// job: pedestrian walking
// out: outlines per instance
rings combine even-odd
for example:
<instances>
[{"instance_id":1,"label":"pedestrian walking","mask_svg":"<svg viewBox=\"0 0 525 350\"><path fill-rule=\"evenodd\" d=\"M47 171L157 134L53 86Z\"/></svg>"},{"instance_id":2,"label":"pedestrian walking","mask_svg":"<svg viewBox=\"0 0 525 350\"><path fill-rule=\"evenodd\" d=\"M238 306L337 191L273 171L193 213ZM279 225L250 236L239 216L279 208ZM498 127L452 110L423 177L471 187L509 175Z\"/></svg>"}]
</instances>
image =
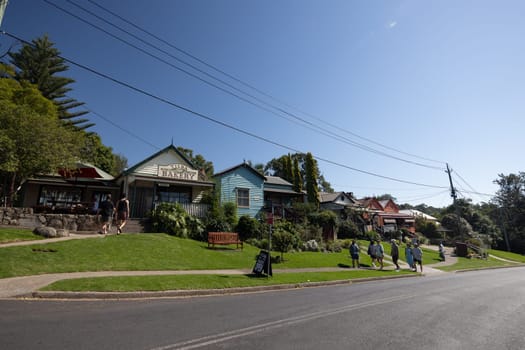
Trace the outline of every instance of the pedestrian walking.
<instances>
[{"instance_id":1,"label":"pedestrian walking","mask_svg":"<svg viewBox=\"0 0 525 350\"><path fill-rule=\"evenodd\" d=\"M101 218L102 228L101 226L101 231L98 232L101 234L107 234L109 231L110 227L110 223L113 217L115 210L114 203L113 205L111 194L107 194L106 199L100 204L99 209L99 213Z\"/></svg>"},{"instance_id":2,"label":"pedestrian walking","mask_svg":"<svg viewBox=\"0 0 525 350\"><path fill-rule=\"evenodd\" d=\"M126 196L126 193L122 193L120 198L118 202L117 203L117 234L123 233L122 232L122 230L126 223L129 216L129 201Z\"/></svg>"},{"instance_id":3,"label":"pedestrian walking","mask_svg":"<svg viewBox=\"0 0 525 350\"><path fill-rule=\"evenodd\" d=\"M370 257L371 259L371 266L375 268L376 267L375 263L376 259L374 241L372 240L371 239L368 248L367 253Z\"/></svg>"},{"instance_id":4,"label":"pedestrian walking","mask_svg":"<svg viewBox=\"0 0 525 350\"><path fill-rule=\"evenodd\" d=\"M407 242L405 249L405 259L411 270L415 269L414 268L414 263L412 251L412 247L410 242Z\"/></svg>"},{"instance_id":5,"label":"pedestrian walking","mask_svg":"<svg viewBox=\"0 0 525 350\"><path fill-rule=\"evenodd\" d=\"M382 270L384 266L383 260L384 256L384 249L381 243L381 240L379 239L376 240L375 250L376 258L378 262L380 265L380 270Z\"/></svg>"},{"instance_id":6,"label":"pedestrian walking","mask_svg":"<svg viewBox=\"0 0 525 350\"><path fill-rule=\"evenodd\" d=\"M394 264L396 267L396 271L400 271L400 268L398 264L399 254L399 248L396 240L392 238L391 243L391 254L392 260Z\"/></svg>"},{"instance_id":7,"label":"pedestrian walking","mask_svg":"<svg viewBox=\"0 0 525 350\"><path fill-rule=\"evenodd\" d=\"M414 261L414 271L418 272L417 271L417 265L421 266L420 267L420 271L423 272L422 260L422 256L423 254L421 249L418 244L413 248L412 252Z\"/></svg>"},{"instance_id":8,"label":"pedestrian walking","mask_svg":"<svg viewBox=\"0 0 525 350\"><path fill-rule=\"evenodd\" d=\"M439 255L443 262L444 260L445 262L445 248L442 240L439 245Z\"/></svg>"},{"instance_id":9,"label":"pedestrian walking","mask_svg":"<svg viewBox=\"0 0 525 350\"><path fill-rule=\"evenodd\" d=\"M352 242L349 249L352 261L352 268L358 268L360 267L359 260L359 247L354 239Z\"/></svg>"}]
</instances>

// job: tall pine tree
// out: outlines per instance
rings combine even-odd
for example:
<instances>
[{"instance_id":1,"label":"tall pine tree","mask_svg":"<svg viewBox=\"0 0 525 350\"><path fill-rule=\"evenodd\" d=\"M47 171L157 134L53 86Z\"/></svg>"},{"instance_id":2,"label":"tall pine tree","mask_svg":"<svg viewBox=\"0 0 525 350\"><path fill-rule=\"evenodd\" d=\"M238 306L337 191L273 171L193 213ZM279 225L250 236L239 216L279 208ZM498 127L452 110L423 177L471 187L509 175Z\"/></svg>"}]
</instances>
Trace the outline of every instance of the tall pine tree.
<instances>
[{"instance_id":1,"label":"tall pine tree","mask_svg":"<svg viewBox=\"0 0 525 350\"><path fill-rule=\"evenodd\" d=\"M63 121L65 125L69 125L79 130L85 130L94 125L87 119L77 117L87 114L87 111L75 111L75 109L85 104L74 99L67 97L67 93L72 89L67 86L74 82L73 79L56 75L60 73L67 71L69 67L65 64L65 60L61 58L59 50L53 47L54 44L45 36L32 40L32 44L25 44L19 52L9 53L10 63L16 67L15 79L22 81L27 81L36 85L44 97L54 102L58 108L59 118Z\"/></svg>"},{"instance_id":2,"label":"tall pine tree","mask_svg":"<svg viewBox=\"0 0 525 350\"><path fill-rule=\"evenodd\" d=\"M302 190L303 185L303 181L299 167L299 162L296 156L293 161L293 170L294 180L293 178L294 191L299 192L303 191Z\"/></svg>"},{"instance_id":3,"label":"tall pine tree","mask_svg":"<svg viewBox=\"0 0 525 350\"><path fill-rule=\"evenodd\" d=\"M319 195L317 176L317 165L315 160L309 151L306 155L305 165L306 177L306 186L307 196L308 202L316 205L317 207L319 204Z\"/></svg>"}]
</instances>

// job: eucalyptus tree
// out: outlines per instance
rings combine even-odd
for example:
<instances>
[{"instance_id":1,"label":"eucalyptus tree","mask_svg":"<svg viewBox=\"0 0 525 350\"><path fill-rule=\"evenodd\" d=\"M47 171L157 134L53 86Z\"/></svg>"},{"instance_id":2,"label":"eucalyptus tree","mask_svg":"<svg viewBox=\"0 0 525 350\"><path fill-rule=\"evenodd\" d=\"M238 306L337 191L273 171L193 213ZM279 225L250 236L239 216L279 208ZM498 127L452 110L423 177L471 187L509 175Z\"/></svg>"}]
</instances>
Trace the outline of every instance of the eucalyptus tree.
<instances>
[{"instance_id":1,"label":"eucalyptus tree","mask_svg":"<svg viewBox=\"0 0 525 350\"><path fill-rule=\"evenodd\" d=\"M57 107L50 101L42 96L39 90L27 82L21 82L8 78L0 78L0 140L0 176L2 180L2 196L11 204L17 188L24 180L35 175L54 172L58 168L71 166L77 158L81 142L74 131L64 128L58 117Z\"/></svg>"}]
</instances>

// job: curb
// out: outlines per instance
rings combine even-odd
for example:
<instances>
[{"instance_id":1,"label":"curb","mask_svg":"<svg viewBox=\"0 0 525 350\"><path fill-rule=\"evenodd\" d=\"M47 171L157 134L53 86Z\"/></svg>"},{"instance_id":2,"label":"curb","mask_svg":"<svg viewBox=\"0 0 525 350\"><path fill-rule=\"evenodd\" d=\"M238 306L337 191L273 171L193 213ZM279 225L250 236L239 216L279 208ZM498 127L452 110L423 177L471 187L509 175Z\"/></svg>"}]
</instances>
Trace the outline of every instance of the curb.
<instances>
[{"instance_id":1,"label":"curb","mask_svg":"<svg viewBox=\"0 0 525 350\"><path fill-rule=\"evenodd\" d=\"M124 292L76 292L54 291L37 291L27 295L18 296L18 298L51 299L90 300L122 300L139 299L162 298L176 298L199 297L228 295L265 292L270 291L288 290L317 287L351 284L355 284L385 280L405 278L421 277L421 274L413 275L406 275L379 277L375 277L347 280L341 280L317 282L308 282L292 284L280 284L267 286L239 287L220 289L186 290L152 291Z\"/></svg>"}]
</instances>

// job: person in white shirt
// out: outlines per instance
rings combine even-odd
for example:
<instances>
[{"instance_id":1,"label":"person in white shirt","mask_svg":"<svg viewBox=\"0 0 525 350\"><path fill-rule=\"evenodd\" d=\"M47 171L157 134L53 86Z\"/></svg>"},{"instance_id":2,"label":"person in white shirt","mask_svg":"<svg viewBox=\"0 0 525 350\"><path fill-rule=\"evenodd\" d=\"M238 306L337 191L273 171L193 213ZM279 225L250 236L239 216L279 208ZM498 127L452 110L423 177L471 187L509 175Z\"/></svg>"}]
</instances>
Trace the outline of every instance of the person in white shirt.
<instances>
[{"instance_id":1,"label":"person in white shirt","mask_svg":"<svg viewBox=\"0 0 525 350\"><path fill-rule=\"evenodd\" d=\"M443 243L444 242L440 242L439 248L439 252L440 258L443 260L441 261L445 261L445 249Z\"/></svg>"}]
</instances>

